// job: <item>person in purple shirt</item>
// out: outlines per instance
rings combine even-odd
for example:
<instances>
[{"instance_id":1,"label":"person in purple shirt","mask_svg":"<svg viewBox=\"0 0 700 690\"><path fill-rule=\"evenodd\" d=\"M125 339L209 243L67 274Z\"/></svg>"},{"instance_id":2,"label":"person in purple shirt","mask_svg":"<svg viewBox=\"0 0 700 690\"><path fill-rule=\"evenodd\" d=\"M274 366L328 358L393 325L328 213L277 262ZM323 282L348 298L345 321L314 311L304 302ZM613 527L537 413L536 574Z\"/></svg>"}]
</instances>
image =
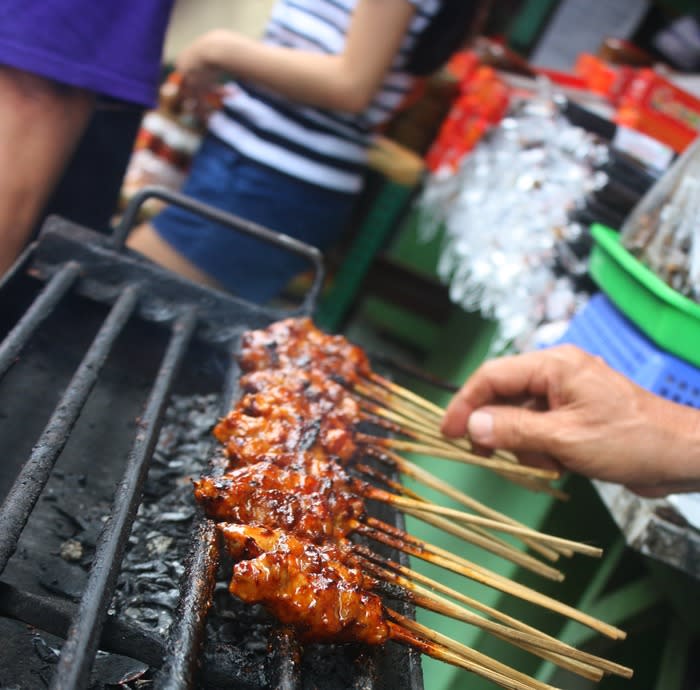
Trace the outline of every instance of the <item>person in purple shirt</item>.
<instances>
[{"instance_id":1,"label":"person in purple shirt","mask_svg":"<svg viewBox=\"0 0 700 690\"><path fill-rule=\"evenodd\" d=\"M103 99L147 109L155 104L161 73L161 56L165 34L174 0L120 0L116 2L96 2L92 0L4 0L0 5L0 277L4 274L29 240L36 222L88 125L96 107Z\"/></svg>"}]
</instances>

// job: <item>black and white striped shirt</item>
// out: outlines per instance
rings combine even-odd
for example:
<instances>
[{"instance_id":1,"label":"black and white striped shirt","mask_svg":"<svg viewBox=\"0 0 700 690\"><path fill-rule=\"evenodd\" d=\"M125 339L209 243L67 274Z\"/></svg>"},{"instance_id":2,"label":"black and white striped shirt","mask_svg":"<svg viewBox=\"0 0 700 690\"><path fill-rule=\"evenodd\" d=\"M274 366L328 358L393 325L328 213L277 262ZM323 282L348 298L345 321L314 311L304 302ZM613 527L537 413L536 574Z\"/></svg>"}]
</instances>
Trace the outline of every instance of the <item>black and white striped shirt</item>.
<instances>
[{"instance_id":1,"label":"black and white striped shirt","mask_svg":"<svg viewBox=\"0 0 700 690\"><path fill-rule=\"evenodd\" d=\"M369 145L373 132L391 116L402 103L414 84L415 78L402 70L416 39L428 24L440 5L441 0L405 0L416 6L416 11L400 49L382 85L365 111L359 114L325 110L299 104L247 83L233 83L221 109L210 118L209 127L211 133L250 159L311 183L342 192L353 193L360 189ZM278 0L273 9L263 40L268 43L309 51L336 54L342 51L351 19L357 0Z\"/></svg>"}]
</instances>

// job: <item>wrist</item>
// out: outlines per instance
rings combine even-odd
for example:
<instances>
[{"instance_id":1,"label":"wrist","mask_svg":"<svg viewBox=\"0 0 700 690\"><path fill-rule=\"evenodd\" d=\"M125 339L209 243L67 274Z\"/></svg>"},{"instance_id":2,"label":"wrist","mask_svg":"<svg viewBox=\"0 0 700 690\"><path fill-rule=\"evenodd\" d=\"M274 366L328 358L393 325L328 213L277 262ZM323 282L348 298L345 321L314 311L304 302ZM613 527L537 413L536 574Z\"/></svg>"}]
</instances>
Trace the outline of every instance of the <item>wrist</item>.
<instances>
[{"instance_id":1,"label":"wrist","mask_svg":"<svg viewBox=\"0 0 700 690\"><path fill-rule=\"evenodd\" d=\"M688 486L690 491L700 484L700 410L667 401L663 401L653 419L656 426L662 430L661 437L665 442L656 463L658 468L660 485Z\"/></svg>"}]
</instances>

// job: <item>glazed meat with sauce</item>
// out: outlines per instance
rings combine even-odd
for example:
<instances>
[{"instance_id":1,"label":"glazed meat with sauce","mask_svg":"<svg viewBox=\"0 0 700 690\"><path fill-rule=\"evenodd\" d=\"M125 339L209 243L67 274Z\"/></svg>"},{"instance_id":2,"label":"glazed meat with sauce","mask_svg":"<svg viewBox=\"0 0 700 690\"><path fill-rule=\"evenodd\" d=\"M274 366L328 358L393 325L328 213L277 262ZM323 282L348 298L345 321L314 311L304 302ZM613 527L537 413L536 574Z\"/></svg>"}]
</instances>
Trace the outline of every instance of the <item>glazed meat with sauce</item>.
<instances>
[{"instance_id":1,"label":"glazed meat with sauce","mask_svg":"<svg viewBox=\"0 0 700 690\"><path fill-rule=\"evenodd\" d=\"M357 423L360 413L358 403L345 387L332 380L325 374L316 369L285 368L279 369L253 371L241 377L240 384L244 394L239 406L254 408L262 404L258 400L260 395L265 395L271 404L284 403L290 399L297 398L305 404L307 412L312 416L331 415L339 417L348 423ZM252 410L249 414L257 414Z\"/></svg>"},{"instance_id":2,"label":"glazed meat with sauce","mask_svg":"<svg viewBox=\"0 0 700 690\"><path fill-rule=\"evenodd\" d=\"M343 336L325 334L313 324L310 318L291 318L273 323L267 328L247 332L243 337L239 362L242 369L246 372L257 370L294 367L307 368L316 368L331 377L338 377L349 383L355 382L359 376L367 376L371 371L368 358L362 349L352 344Z\"/></svg>"},{"instance_id":3,"label":"glazed meat with sauce","mask_svg":"<svg viewBox=\"0 0 700 690\"><path fill-rule=\"evenodd\" d=\"M379 645L389 639L389 628L385 620L382 603L378 596L369 591L374 585L374 581L352 565L346 553L333 544L317 545L281 530L273 530L245 525L220 523L218 526L229 551L237 562L234 567L229 589L231 593L246 602L262 604L281 622L295 627L303 640L342 642L356 641Z\"/></svg>"},{"instance_id":4,"label":"glazed meat with sauce","mask_svg":"<svg viewBox=\"0 0 700 690\"><path fill-rule=\"evenodd\" d=\"M302 396L291 394L287 395L285 389L281 387L265 392L247 394L228 415L220 420L214 429L214 436L225 445L225 451L235 464L250 464L265 452L282 452L307 451L320 446L325 453L347 460L353 457L358 449L354 441L354 425L346 420L356 414L356 408L349 405L337 409L332 412L325 412L313 402Z\"/></svg>"},{"instance_id":5,"label":"glazed meat with sauce","mask_svg":"<svg viewBox=\"0 0 700 690\"><path fill-rule=\"evenodd\" d=\"M344 469L336 463L304 454L288 454L276 457L271 455L265 460L235 470L218 477L204 477L195 483L195 496L209 517L218 520L283 529L312 540L343 539L353 529L364 512L364 504L358 493L359 484L345 473Z\"/></svg>"}]
</instances>

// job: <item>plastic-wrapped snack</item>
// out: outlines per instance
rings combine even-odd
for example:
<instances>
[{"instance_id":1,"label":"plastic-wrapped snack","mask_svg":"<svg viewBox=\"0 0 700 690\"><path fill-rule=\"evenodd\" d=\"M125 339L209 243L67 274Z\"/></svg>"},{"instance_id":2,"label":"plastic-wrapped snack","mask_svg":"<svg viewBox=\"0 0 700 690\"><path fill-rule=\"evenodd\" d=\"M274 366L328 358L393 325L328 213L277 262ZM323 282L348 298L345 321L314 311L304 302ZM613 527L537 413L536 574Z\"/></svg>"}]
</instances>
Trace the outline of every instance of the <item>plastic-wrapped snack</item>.
<instances>
[{"instance_id":1,"label":"plastic-wrapped snack","mask_svg":"<svg viewBox=\"0 0 700 690\"><path fill-rule=\"evenodd\" d=\"M659 277L677 291L696 300L700 299L700 227L698 221L700 210L700 138L698 138L668 170L640 201L621 228L621 241L626 248Z\"/></svg>"},{"instance_id":2,"label":"plastic-wrapped snack","mask_svg":"<svg viewBox=\"0 0 700 690\"><path fill-rule=\"evenodd\" d=\"M438 267L439 276L449 287L452 300L468 311L477 311L499 322L500 336L494 346L494 351L512 343L519 349L526 349L537 326L547 319L563 318L579 304L573 282L555 272L558 243L575 235L581 228L569 218L578 201L595 187L595 169L605 160L607 149L595 136L569 123L549 98L541 98L519 104L462 163L455 173L438 172L429 179L419 203L422 234L427 238L442 230L445 236Z\"/></svg>"}]
</instances>

